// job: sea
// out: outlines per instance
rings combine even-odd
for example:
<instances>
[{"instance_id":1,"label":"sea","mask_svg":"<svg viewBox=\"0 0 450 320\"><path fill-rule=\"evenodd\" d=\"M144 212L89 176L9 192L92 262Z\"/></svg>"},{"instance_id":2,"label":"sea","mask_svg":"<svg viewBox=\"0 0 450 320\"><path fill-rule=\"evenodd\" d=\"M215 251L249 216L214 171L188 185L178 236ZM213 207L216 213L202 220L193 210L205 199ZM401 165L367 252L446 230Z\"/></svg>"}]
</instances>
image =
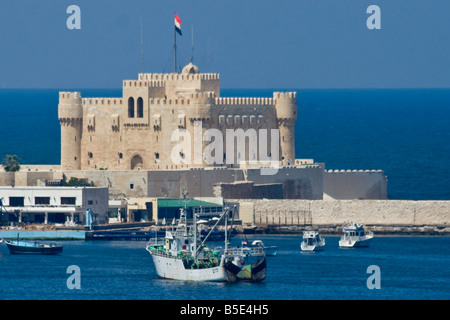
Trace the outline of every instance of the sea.
<instances>
[{"instance_id":1,"label":"sea","mask_svg":"<svg viewBox=\"0 0 450 320\"><path fill-rule=\"evenodd\" d=\"M151 256L145 249L145 241L61 241L64 247L62 254L53 256L33 255L11 255L5 245L0 245L0 299L5 300L164 300L195 301L214 300L241 303L248 301L314 300L450 300L450 237L436 236L402 236L392 237L375 235L369 247L365 248L343 249L338 246L339 236L325 236L326 245L324 251L304 253L300 249L301 236L297 235L246 235L234 235L231 245L240 245L241 240L253 241L260 238L266 245L275 245L279 247L276 256L267 256L266 280L258 283L224 283L177 281L158 278ZM78 281L73 280L73 265L78 268ZM209 242L209 246L223 246L222 242ZM79 288L73 287L78 282Z\"/></svg>"},{"instance_id":2,"label":"sea","mask_svg":"<svg viewBox=\"0 0 450 320\"><path fill-rule=\"evenodd\" d=\"M291 300L450 300L450 237L442 236L375 236L369 248L338 249L338 237L326 237L326 247L323 252L305 253L300 252L300 235L251 235L248 240L262 239L266 245L276 245L280 247L276 257L268 257L266 280L260 283L197 283L158 279L150 256L145 249L145 242L133 241L63 241L64 249L60 256L32 256L10 255L5 245L0 245L0 300L156 300L201 301L206 300L233 301L258 300L262 301ZM325 164L326 169L341 170L383 170L388 178L388 198L412 200L450 200L450 89L407 89L397 90L373 89L347 90L289 89L297 92L298 118L296 125L296 158L307 158ZM19 155L22 164L60 164L60 130L58 118L58 92L66 89L2 89L0 93L0 157L10 154ZM222 89L221 96L270 97L275 89ZM121 89L70 89L80 91L84 97L121 97ZM79 267L80 288L69 289L70 266ZM240 240L235 236L232 241L238 244Z\"/></svg>"}]
</instances>

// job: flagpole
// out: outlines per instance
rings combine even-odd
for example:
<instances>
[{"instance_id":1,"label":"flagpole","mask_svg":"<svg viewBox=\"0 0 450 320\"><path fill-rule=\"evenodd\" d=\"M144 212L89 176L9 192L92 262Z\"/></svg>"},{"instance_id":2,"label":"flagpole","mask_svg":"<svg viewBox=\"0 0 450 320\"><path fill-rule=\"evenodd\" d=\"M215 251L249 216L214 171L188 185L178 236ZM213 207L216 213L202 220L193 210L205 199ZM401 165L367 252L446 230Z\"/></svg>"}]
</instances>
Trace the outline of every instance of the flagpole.
<instances>
[{"instance_id":1,"label":"flagpole","mask_svg":"<svg viewBox=\"0 0 450 320\"><path fill-rule=\"evenodd\" d=\"M174 26L174 73L178 72L176 70L176 29Z\"/></svg>"}]
</instances>

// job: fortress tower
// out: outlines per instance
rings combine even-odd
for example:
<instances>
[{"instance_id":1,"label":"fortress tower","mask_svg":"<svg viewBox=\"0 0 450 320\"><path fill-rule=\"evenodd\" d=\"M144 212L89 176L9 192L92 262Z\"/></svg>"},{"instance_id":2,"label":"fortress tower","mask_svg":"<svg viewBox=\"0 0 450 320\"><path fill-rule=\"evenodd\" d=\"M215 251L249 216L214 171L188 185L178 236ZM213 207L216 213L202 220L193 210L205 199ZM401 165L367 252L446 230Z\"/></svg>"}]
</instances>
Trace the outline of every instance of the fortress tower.
<instances>
[{"instance_id":1,"label":"fortress tower","mask_svg":"<svg viewBox=\"0 0 450 320\"><path fill-rule=\"evenodd\" d=\"M274 92L273 98L275 102L276 114L280 135L280 149L281 155L280 159L283 165L293 165L295 161L295 125L297 118L296 92Z\"/></svg>"},{"instance_id":2,"label":"fortress tower","mask_svg":"<svg viewBox=\"0 0 450 320\"><path fill-rule=\"evenodd\" d=\"M81 170L81 145L82 135L83 113L81 96L80 92L60 92L59 97L58 116L61 128L61 166L62 170Z\"/></svg>"},{"instance_id":3,"label":"fortress tower","mask_svg":"<svg viewBox=\"0 0 450 320\"><path fill-rule=\"evenodd\" d=\"M250 147L248 141L245 149L230 149L228 155L224 140L223 148L223 162L219 159L222 155L216 156L214 151L215 162L207 161L205 149L211 142L201 139L206 130L213 129L225 138L230 131L243 133L247 142L253 131L257 136L262 128L270 134L272 129L279 129L279 140L280 148L278 156L283 165L295 164L295 136L294 129L297 116L296 92L274 92L273 98L257 97L220 97L220 75L211 73L200 73L195 65L189 63L180 74L176 73L163 74L141 73L137 80L124 80L122 98L81 98L80 92L61 92L59 98L59 118L61 126L61 170L164 170L197 168L228 165L236 167L247 161L257 163L261 154ZM187 151L177 149L180 143L190 136L191 148ZM172 140L173 132L180 130L187 134L178 141ZM267 156L275 159L271 145L271 139L268 139ZM179 155L182 161L174 161L173 154ZM259 143L253 142L252 147L260 148ZM238 139L231 135L230 141ZM201 127L195 127L199 122Z\"/></svg>"}]
</instances>

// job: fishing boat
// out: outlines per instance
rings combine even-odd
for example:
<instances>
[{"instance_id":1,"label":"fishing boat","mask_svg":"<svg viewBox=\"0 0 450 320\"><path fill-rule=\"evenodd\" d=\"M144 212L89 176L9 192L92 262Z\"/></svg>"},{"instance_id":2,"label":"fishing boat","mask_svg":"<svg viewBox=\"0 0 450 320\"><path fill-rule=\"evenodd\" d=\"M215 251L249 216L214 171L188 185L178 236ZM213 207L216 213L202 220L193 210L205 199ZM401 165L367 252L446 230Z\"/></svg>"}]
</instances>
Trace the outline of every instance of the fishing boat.
<instances>
[{"instance_id":1,"label":"fishing boat","mask_svg":"<svg viewBox=\"0 0 450 320\"><path fill-rule=\"evenodd\" d=\"M351 224L343 227L343 235L339 241L339 247L345 248L364 247L368 247L373 237L373 233L364 229L363 225L355 223Z\"/></svg>"},{"instance_id":2,"label":"fishing boat","mask_svg":"<svg viewBox=\"0 0 450 320\"><path fill-rule=\"evenodd\" d=\"M232 282L238 281L255 282L259 282L264 280L266 276L266 258L264 249L256 247L251 248L247 247L240 248L229 248L225 255L226 259L224 266L227 273L227 281Z\"/></svg>"},{"instance_id":3,"label":"fishing boat","mask_svg":"<svg viewBox=\"0 0 450 320\"><path fill-rule=\"evenodd\" d=\"M324 249L325 243L325 239L320 236L318 232L314 231L304 231L302 241L300 246L302 251L320 251Z\"/></svg>"},{"instance_id":4,"label":"fishing boat","mask_svg":"<svg viewBox=\"0 0 450 320\"><path fill-rule=\"evenodd\" d=\"M146 246L146 250L150 253L158 276L162 278L179 280L198 281L232 282L237 281L260 281L265 278L265 256L256 256L255 250L242 248L228 248L228 232L225 232L225 247L208 248L205 243L209 236L209 234L201 241L197 227L197 215L193 213L193 225L188 225L186 206L186 195L185 198L185 206L181 209L180 220L175 230L167 231L163 239L154 238L149 241ZM214 226L210 231L210 234L223 218L225 222L225 230L227 230L228 208L225 208Z\"/></svg>"},{"instance_id":5,"label":"fishing boat","mask_svg":"<svg viewBox=\"0 0 450 320\"><path fill-rule=\"evenodd\" d=\"M25 242L17 240L9 241L6 240L4 241L8 248L11 254L34 254L53 255L61 253L63 248L62 246L55 243L45 244L37 242L38 241L32 242Z\"/></svg>"}]
</instances>

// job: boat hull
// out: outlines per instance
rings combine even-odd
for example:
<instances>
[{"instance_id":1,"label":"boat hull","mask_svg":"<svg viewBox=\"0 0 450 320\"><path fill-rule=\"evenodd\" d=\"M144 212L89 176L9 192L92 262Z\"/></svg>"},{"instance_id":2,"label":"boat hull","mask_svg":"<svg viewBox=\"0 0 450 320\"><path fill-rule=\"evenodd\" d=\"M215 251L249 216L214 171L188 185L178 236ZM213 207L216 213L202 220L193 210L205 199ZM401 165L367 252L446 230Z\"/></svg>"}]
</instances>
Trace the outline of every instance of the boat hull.
<instances>
[{"instance_id":1,"label":"boat hull","mask_svg":"<svg viewBox=\"0 0 450 320\"><path fill-rule=\"evenodd\" d=\"M42 246L36 245L19 245L6 241L6 244L11 254L37 254L50 255L54 255L58 254L62 252L62 246L48 246L40 245Z\"/></svg>"},{"instance_id":2,"label":"boat hull","mask_svg":"<svg viewBox=\"0 0 450 320\"><path fill-rule=\"evenodd\" d=\"M301 246L301 250L306 252L321 251L324 249L324 245L304 245L302 242Z\"/></svg>"},{"instance_id":3,"label":"boat hull","mask_svg":"<svg viewBox=\"0 0 450 320\"><path fill-rule=\"evenodd\" d=\"M370 239L360 240L340 240L339 243L339 247L344 248L352 248L363 247L367 247L369 246L372 239L371 237Z\"/></svg>"},{"instance_id":4,"label":"boat hull","mask_svg":"<svg viewBox=\"0 0 450 320\"><path fill-rule=\"evenodd\" d=\"M191 281L202 281L223 282L228 281L227 273L224 267L219 265L214 267L209 268L197 269L185 269L182 259L171 257L157 255L151 253L152 258L156 269L157 275L161 278L178 280Z\"/></svg>"},{"instance_id":5,"label":"boat hull","mask_svg":"<svg viewBox=\"0 0 450 320\"><path fill-rule=\"evenodd\" d=\"M239 281L255 282L259 282L264 280L266 276L266 259L264 258L256 264L247 264L240 267L234 264L233 262L229 261L225 263L225 268L227 272L228 276L228 281L232 282Z\"/></svg>"}]
</instances>

